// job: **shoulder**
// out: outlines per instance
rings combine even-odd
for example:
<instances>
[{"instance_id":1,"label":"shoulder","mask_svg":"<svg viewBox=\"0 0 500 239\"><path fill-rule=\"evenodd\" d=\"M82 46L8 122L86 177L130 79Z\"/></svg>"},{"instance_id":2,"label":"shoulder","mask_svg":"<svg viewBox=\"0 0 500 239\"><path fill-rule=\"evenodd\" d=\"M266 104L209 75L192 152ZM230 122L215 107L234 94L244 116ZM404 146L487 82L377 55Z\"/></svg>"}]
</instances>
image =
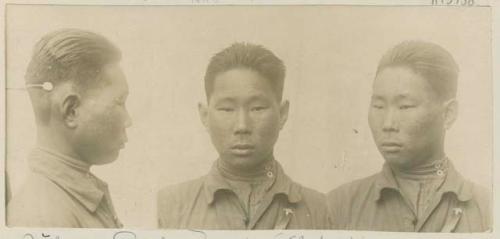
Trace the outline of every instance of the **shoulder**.
<instances>
[{"instance_id":1,"label":"shoulder","mask_svg":"<svg viewBox=\"0 0 500 239\"><path fill-rule=\"evenodd\" d=\"M471 227L473 227L472 231L488 231L492 229L492 188L489 189L479 185L467 179L465 179L463 184L461 184L457 196L463 210L465 210L465 214L468 220Z\"/></svg>"},{"instance_id":2,"label":"shoulder","mask_svg":"<svg viewBox=\"0 0 500 239\"><path fill-rule=\"evenodd\" d=\"M379 173L347 183L346 183L330 191L326 196L327 205L331 222L331 229L348 229L351 215L353 209L363 204L369 196L373 189L377 178L379 177L380 173Z\"/></svg>"},{"instance_id":3,"label":"shoulder","mask_svg":"<svg viewBox=\"0 0 500 239\"><path fill-rule=\"evenodd\" d=\"M297 203L296 212L298 217L306 218L305 219L304 225L309 225L313 227L308 226L302 229L310 228L308 229L329 229L329 224L328 213L325 194L299 184L293 181L293 184L299 194L301 199Z\"/></svg>"},{"instance_id":4,"label":"shoulder","mask_svg":"<svg viewBox=\"0 0 500 239\"><path fill-rule=\"evenodd\" d=\"M202 188L205 177L206 176L202 176L202 177L191 180L176 184L166 186L159 190L157 197L158 203L162 202L183 201L189 198L194 198Z\"/></svg>"},{"instance_id":5,"label":"shoulder","mask_svg":"<svg viewBox=\"0 0 500 239\"><path fill-rule=\"evenodd\" d=\"M475 206L479 209L479 213L486 219L488 225L490 223L492 211L492 192L491 188L489 191L486 187L484 187L472 182L469 182L472 188L472 202L477 205Z\"/></svg>"},{"instance_id":6,"label":"shoulder","mask_svg":"<svg viewBox=\"0 0 500 239\"><path fill-rule=\"evenodd\" d=\"M326 198L325 194L310 188L301 185L297 183L294 183L299 187L300 191L300 194L304 201L309 204L322 206L326 206Z\"/></svg>"},{"instance_id":7,"label":"shoulder","mask_svg":"<svg viewBox=\"0 0 500 239\"><path fill-rule=\"evenodd\" d=\"M73 202L71 198L64 190L44 176L37 174L30 174L25 183L9 202L7 209L7 222L9 226L34 227L78 227L78 223L73 211Z\"/></svg>"},{"instance_id":8,"label":"shoulder","mask_svg":"<svg viewBox=\"0 0 500 239\"><path fill-rule=\"evenodd\" d=\"M489 208L491 203L492 195L491 191L492 192L491 188L489 191L487 188L471 182L472 188L472 196L474 200L478 203L480 207L485 208Z\"/></svg>"},{"instance_id":9,"label":"shoulder","mask_svg":"<svg viewBox=\"0 0 500 239\"><path fill-rule=\"evenodd\" d=\"M199 178L191 180L177 184L167 186L158 191L157 198L157 224L159 228L179 228L180 215L183 214L184 210L197 199L197 196L202 188L205 176Z\"/></svg>"},{"instance_id":10,"label":"shoulder","mask_svg":"<svg viewBox=\"0 0 500 239\"><path fill-rule=\"evenodd\" d=\"M377 178L379 177L380 173L377 173L372 175L346 183L334 189L327 193L327 202L338 200L340 199L351 200L354 198L367 193L372 190Z\"/></svg>"},{"instance_id":11,"label":"shoulder","mask_svg":"<svg viewBox=\"0 0 500 239\"><path fill-rule=\"evenodd\" d=\"M297 192L300 197L299 206L301 203L303 207L307 208L309 212L319 215L327 213L326 198L325 194L310 188L302 185L296 182L292 181L292 188L290 196L295 196Z\"/></svg>"}]
</instances>

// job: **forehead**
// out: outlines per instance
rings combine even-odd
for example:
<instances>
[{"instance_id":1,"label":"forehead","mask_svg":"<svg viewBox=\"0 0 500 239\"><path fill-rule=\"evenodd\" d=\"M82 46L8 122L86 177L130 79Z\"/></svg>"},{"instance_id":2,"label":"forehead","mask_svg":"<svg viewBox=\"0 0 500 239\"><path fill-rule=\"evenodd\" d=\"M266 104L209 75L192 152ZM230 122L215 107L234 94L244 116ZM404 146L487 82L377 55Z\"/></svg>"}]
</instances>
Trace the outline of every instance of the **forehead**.
<instances>
[{"instance_id":1,"label":"forehead","mask_svg":"<svg viewBox=\"0 0 500 239\"><path fill-rule=\"evenodd\" d=\"M118 94L123 94L128 93L128 84L124 73L119 64L115 63L116 64L110 64L103 67L102 70L101 76L100 76L102 81L105 82L104 87L102 90L107 91L112 91Z\"/></svg>"},{"instance_id":2,"label":"forehead","mask_svg":"<svg viewBox=\"0 0 500 239\"><path fill-rule=\"evenodd\" d=\"M379 72L373 83L373 95L388 98L400 96L416 97L418 96L428 98L434 96L435 93L427 79L416 73L408 67L402 66L398 66L394 67L388 67Z\"/></svg>"},{"instance_id":3,"label":"forehead","mask_svg":"<svg viewBox=\"0 0 500 239\"><path fill-rule=\"evenodd\" d=\"M111 83L111 85L120 88L128 88L128 86L125 75L123 71L118 63L114 63L116 64L110 64L103 67L101 77L105 80Z\"/></svg>"},{"instance_id":4,"label":"forehead","mask_svg":"<svg viewBox=\"0 0 500 239\"><path fill-rule=\"evenodd\" d=\"M129 89L128 88L128 84L125 76L119 64L118 63L106 65L100 70L102 71L98 77L101 79L96 79L100 82L95 87L88 89L86 94L91 97L97 97L108 96L115 97L118 95L124 95L128 94Z\"/></svg>"},{"instance_id":5,"label":"forehead","mask_svg":"<svg viewBox=\"0 0 500 239\"><path fill-rule=\"evenodd\" d=\"M269 80L264 77L254 70L243 68L236 68L218 74L214 79L211 95L211 98L242 98L254 96L271 97L275 97L275 93Z\"/></svg>"}]
</instances>

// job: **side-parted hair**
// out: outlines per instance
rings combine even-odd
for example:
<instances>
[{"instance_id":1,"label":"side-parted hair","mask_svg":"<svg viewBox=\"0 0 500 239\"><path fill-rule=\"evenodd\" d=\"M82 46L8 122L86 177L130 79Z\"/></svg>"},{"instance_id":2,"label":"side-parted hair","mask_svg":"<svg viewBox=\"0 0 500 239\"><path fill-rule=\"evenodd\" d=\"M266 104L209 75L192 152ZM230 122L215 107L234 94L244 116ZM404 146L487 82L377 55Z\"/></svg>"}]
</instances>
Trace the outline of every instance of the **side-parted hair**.
<instances>
[{"instance_id":1,"label":"side-parted hair","mask_svg":"<svg viewBox=\"0 0 500 239\"><path fill-rule=\"evenodd\" d=\"M457 81L459 68L452 55L442 47L433 43L421 41L406 41L397 45L388 51L380 60L377 70L377 75L383 70L388 67L401 66L409 68L419 75L426 79L434 90L441 100L448 100L456 97L457 89Z\"/></svg>"},{"instance_id":2,"label":"side-parted hair","mask_svg":"<svg viewBox=\"0 0 500 239\"><path fill-rule=\"evenodd\" d=\"M229 47L224 49L213 56L210 61L206 70L204 79L205 83L205 90L207 99L209 99L213 89L214 81L218 74L220 74L230 70L240 68L252 70L258 73L267 80L269 81L275 93L278 100L281 101L283 92L285 73L286 69L282 60L277 57L274 53L262 46L248 43L234 43Z\"/></svg>"},{"instance_id":3,"label":"side-parted hair","mask_svg":"<svg viewBox=\"0 0 500 239\"><path fill-rule=\"evenodd\" d=\"M34 51L26 72L25 79L27 84L39 84L45 82L51 82L55 87L59 83L67 81L73 81L75 89L82 92L97 85L102 80L98 76L104 66L120 61L121 57L121 52L117 47L104 37L98 34L88 31L77 29L62 29L43 36L35 46Z\"/></svg>"}]
</instances>

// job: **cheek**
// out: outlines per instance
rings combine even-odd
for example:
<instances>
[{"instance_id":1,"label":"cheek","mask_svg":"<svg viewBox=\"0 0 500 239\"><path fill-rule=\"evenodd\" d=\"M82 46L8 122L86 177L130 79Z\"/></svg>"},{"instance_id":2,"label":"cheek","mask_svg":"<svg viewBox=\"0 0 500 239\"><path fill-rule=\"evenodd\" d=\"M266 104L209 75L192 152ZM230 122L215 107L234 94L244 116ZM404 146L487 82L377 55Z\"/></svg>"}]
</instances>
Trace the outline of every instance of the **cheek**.
<instances>
[{"instance_id":1,"label":"cheek","mask_svg":"<svg viewBox=\"0 0 500 239\"><path fill-rule=\"evenodd\" d=\"M120 125L121 124L120 119L120 114L117 112L112 110L111 107L99 107L95 106L91 112L89 112L84 123L85 125L84 129L88 130L88 134L91 134L98 137L98 139L106 139L111 137L115 137L117 132L119 132L121 128Z\"/></svg>"},{"instance_id":2,"label":"cheek","mask_svg":"<svg viewBox=\"0 0 500 239\"><path fill-rule=\"evenodd\" d=\"M426 143L423 141L428 141L427 139L434 136L432 134L435 130L439 124L439 120L437 116L434 112L427 112L423 111L406 117L404 122L402 122L402 129L408 138L417 142L414 143Z\"/></svg>"},{"instance_id":3,"label":"cheek","mask_svg":"<svg viewBox=\"0 0 500 239\"><path fill-rule=\"evenodd\" d=\"M215 114L211 114L209 115L208 124L208 129L213 142L218 145L219 144L223 144L224 141L228 141L232 132L231 133L232 122L231 124L231 119L229 117L225 117Z\"/></svg>"},{"instance_id":4,"label":"cheek","mask_svg":"<svg viewBox=\"0 0 500 239\"><path fill-rule=\"evenodd\" d=\"M275 140L275 139L279 133L280 129L279 118L279 114L275 112L268 112L270 113L260 115L254 118L255 125L254 129L259 136L265 140Z\"/></svg>"},{"instance_id":5,"label":"cheek","mask_svg":"<svg viewBox=\"0 0 500 239\"><path fill-rule=\"evenodd\" d=\"M382 115L378 112L376 112L372 110L370 110L368 116L368 123L373 136L377 136L378 132L380 132L382 129Z\"/></svg>"}]
</instances>

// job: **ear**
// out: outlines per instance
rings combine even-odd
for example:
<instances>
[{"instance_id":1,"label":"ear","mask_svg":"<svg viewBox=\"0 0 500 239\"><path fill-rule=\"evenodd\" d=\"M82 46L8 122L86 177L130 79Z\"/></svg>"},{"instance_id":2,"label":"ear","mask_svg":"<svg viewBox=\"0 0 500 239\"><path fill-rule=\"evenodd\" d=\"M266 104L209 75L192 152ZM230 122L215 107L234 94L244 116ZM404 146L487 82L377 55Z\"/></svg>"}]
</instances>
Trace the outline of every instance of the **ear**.
<instances>
[{"instance_id":1,"label":"ear","mask_svg":"<svg viewBox=\"0 0 500 239\"><path fill-rule=\"evenodd\" d=\"M451 128L457 117L458 113L458 103L455 98L450 100L444 103L444 123L445 129L447 129Z\"/></svg>"},{"instance_id":2,"label":"ear","mask_svg":"<svg viewBox=\"0 0 500 239\"><path fill-rule=\"evenodd\" d=\"M290 101L286 100L282 102L280 106L280 128L281 130L284 126L288 118L289 108L289 102Z\"/></svg>"},{"instance_id":3,"label":"ear","mask_svg":"<svg viewBox=\"0 0 500 239\"><path fill-rule=\"evenodd\" d=\"M199 104L198 102L198 110L200 119L205 128L208 129L208 107L207 105L200 102Z\"/></svg>"},{"instance_id":4,"label":"ear","mask_svg":"<svg viewBox=\"0 0 500 239\"><path fill-rule=\"evenodd\" d=\"M76 128L78 124L78 120L77 120L80 114L79 110L80 112L81 99L80 95L79 95L75 93L71 93L64 96L62 103L60 106L60 111L62 118L66 125L70 128Z\"/></svg>"}]
</instances>

